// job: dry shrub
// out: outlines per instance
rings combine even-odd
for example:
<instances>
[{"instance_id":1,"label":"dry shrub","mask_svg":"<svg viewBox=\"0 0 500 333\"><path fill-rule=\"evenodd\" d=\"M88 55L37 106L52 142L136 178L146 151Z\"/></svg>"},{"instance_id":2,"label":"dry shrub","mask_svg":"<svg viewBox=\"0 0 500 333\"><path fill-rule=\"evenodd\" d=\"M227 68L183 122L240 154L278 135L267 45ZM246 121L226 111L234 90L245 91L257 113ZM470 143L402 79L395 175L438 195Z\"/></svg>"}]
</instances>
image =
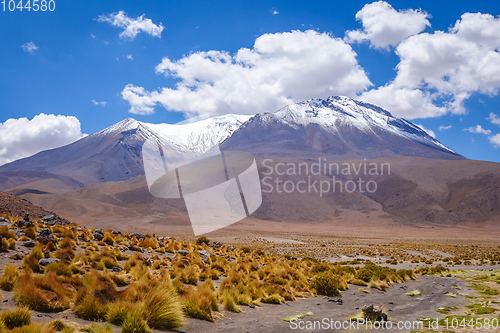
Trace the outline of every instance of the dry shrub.
<instances>
[{"instance_id":1,"label":"dry shrub","mask_svg":"<svg viewBox=\"0 0 500 333\"><path fill-rule=\"evenodd\" d=\"M100 302L93 294L89 293L83 299L76 308L75 312L78 317L86 320L95 321L100 321L104 320L106 315L107 309L107 305Z\"/></svg>"},{"instance_id":2,"label":"dry shrub","mask_svg":"<svg viewBox=\"0 0 500 333\"><path fill-rule=\"evenodd\" d=\"M0 288L3 290L8 291L12 291L19 276L17 267L13 264L9 264L4 267L3 271L3 275L0 279Z\"/></svg>"},{"instance_id":3,"label":"dry shrub","mask_svg":"<svg viewBox=\"0 0 500 333\"><path fill-rule=\"evenodd\" d=\"M54 312L61 311L68 308L70 303L70 298L74 291L66 284L63 285L62 280L53 272L49 272L45 275L41 276L33 276L32 272L28 270L19 276L13 291L14 298L17 304L29 307L31 309L43 312Z\"/></svg>"},{"instance_id":4,"label":"dry shrub","mask_svg":"<svg viewBox=\"0 0 500 333\"><path fill-rule=\"evenodd\" d=\"M1 319L5 325L6 329L13 329L17 327L20 327L31 324L31 314L30 310L26 307L19 307L15 309L5 312L1 314Z\"/></svg>"},{"instance_id":5,"label":"dry shrub","mask_svg":"<svg viewBox=\"0 0 500 333\"><path fill-rule=\"evenodd\" d=\"M169 283L163 283L162 284L153 289L144 296L144 300L142 306L142 316L146 321L150 327L162 330L174 330L182 326L184 322L184 318L180 301L174 289Z\"/></svg>"}]
</instances>

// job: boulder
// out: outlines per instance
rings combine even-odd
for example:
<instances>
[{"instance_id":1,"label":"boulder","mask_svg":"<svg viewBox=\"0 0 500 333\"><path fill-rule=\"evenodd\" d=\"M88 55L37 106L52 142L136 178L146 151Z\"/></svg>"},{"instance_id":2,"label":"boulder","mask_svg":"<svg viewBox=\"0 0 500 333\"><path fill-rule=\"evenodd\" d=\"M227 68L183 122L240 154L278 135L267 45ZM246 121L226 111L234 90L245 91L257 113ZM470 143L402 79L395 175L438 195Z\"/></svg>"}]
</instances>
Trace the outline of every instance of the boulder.
<instances>
[{"instance_id":1,"label":"boulder","mask_svg":"<svg viewBox=\"0 0 500 333\"><path fill-rule=\"evenodd\" d=\"M21 220L16 224L21 228L28 227L34 227L34 223L32 221L23 219Z\"/></svg>"},{"instance_id":2,"label":"boulder","mask_svg":"<svg viewBox=\"0 0 500 333\"><path fill-rule=\"evenodd\" d=\"M143 234L137 233L134 233L130 234L130 236L131 238L135 236L138 240L142 240L145 239L145 235Z\"/></svg>"},{"instance_id":3,"label":"boulder","mask_svg":"<svg viewBox=\"0 0 500 333\"><path fill-rule=\"evenodd\" d=\"M32 240L28 240L30 241L25 241L23 244L24 247L33 248L35 246L36 242Z\"/></svg>"},{"instance_id":4,"label":"boulder","mask_svg":"<svg viewBox=\"0 0 500 333\"><path fill-rule=\"evenodd\" d=\"M199 254L201 259L204 260L208 259L212 253L212 252L201 250L199 250L198 253Z\"/></svg>"},{"instance_id":5,"label":"boulder","mask_svg":"<svg viewBox=\"0 0 500 333\"><path fill-rule=\"evenodd\" d=\"M61 220L60 219L57 215L51 214L52 215L47 215L42 217L43 222L49 225L54 225L57 223L61 224Z\"/></svg>"},{"instance_id":6,"label":"boulder","mask_svg":"<svg viewBox=\"0 0 500 333\"><path fill-rule=\"evenodd\" d=\"M100 229L96 229L93 233L94 238L98 241L100 241L104 238L104 234L102 230Z\"/></svg>"},{"instance_id":7,"label":"boulder","mask_svg":"<svg viewBox=\"0 0 500 333\"><path fill-rule=\"evenodd\" d=\"M369 321L387 321L387 314L383 313L383 312L380 307L372 305L364 305L362 309L365 319Z\"/></svg>"},{"instance_id":8,"label":"boulder","mask_svg":"<svg viewBox=\"0 0 500 333\"><path fill-rule=\"evenodd\" d=\"M60 262L60 259L56 258L43 258L39 260L39 264L42 266L46 266L51 263L56 262Z\"/></svg>"},{"instance_id":9,"label":"boulder","mask_svg":"<svg viewBox=\"0 0 500 333\"><path fill-rule=\"evenodd\" d=\"M38 233L37 240L42 243L45 244L46 244L52 241L53 242L55 242L55 239L50 229L46 228L44 229L43 229Z\"/></svg>"},{"instance_id":10,"label":"boulder","mask_svg":"<svg viewBox=\"0 0 500 333\"><path fill-rule=\"evenodd\" d=\"M183 256L185 256L190 252L186 250L177 250L176 253L178 253L182 255Z\"/></svg>"},{"instance_id":11,"label":"boulder","mask_svg":"<svg viewBox=\"0 0 500 333\"><path fill-rule=\"evenodd\" d=\"M2 217L0 217L0 226L4 226L5 225L10 227L13 224L10 221Z\"/></svg>"}]
</instances>

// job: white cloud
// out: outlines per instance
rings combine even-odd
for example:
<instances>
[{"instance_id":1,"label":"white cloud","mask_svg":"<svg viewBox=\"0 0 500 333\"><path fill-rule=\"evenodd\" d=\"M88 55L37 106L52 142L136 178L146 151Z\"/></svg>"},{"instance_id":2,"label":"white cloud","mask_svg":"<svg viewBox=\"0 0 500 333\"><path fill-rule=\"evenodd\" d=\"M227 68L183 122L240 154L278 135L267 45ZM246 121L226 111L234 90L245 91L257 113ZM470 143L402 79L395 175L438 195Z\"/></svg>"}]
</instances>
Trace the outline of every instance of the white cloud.
<instances>
[{"instance_id":1,"label":"white cloud","mask_svg":"<svg viewBox=\"0 0 500 333\"><path fill-rule=\"evenodd\" d=\"M439 131L444 131L452 128L452 125L448 125L450 126L441 126L439 127Z\"/></svg>"},{"instance_id":2,"label":"white cloud","mask_svg":"<svg viewBox=\"0 0 500 333\"><path fill-rule=\"evenodd\" d=\"M96 38L96 36L92 34L91 35L92 38Z\"/></svg>"},{"instance_id":3,"label":"white cloud","mask_svg":"<svg viewBox=\"0 0 500 333\"><path fill-rule=\"evenodd\" d=\"M133 60L133 58L131 54L130 54L125 57L128 59Z\"/></svg>"},{"instance_id":4,"label":"white cloud","mask_svg":"<svg viewBox=\"0 0 500 333\"><path fill-rule=\"evenodd\" d=\"M10 119L0 124L0 165L11 162L18 159L30 156L41 151L58 147L74 142L82 137L80 122L76 117L59 115L49 115L41 113L30 120L26 118Z\"/></svg>"},{"instance_id":5,"label":"white cloud","mask_svg":"<svg viewBox=\"0 0 500 333\"><path fill-rule=\"evenodd\" d=\"M500 133L489 137L490 144L491 142L495 148L500 148Z\"/></svg>"},{"instance_id":6,"label":"white cloud","mask_svg":"<svg viewBox=\"0 0 500 333\"><path fill-rule=\"evenodd\" d=\"M159 104L170 110L191 113L200 113L223 114L228 113L251 114L268 111L273 112L288 104L316 97L327 97L331 95L345 95L353 97L371 85L364 71L357 63L356 54L349 45L342 40L325 33L319 33L311 30L269 34L265 34L257 38L252 49L243 48L233 55L223 51L198 52L173 61L165 57L156 68L156 72L179 79L175 89L167 88L150 92L141 87L129 83L122 92L122 97L131 104L130 112L140 114L149 114L154 112L154 105Z\"/></svg>"},{"instance_id":7,"label":"white cloud","mask_svg":"<svg viewBox=\"0 0 500 333\"><path fill-rule=\"evenodd\" d=\"M467 132L482 134L486 135L490 135L491 134L491 130L484 129L481 125L477 125L476 127L470 127L463 130L465 131L469 131Z\"/></svg>"},{"instance_id":8,"label":"white cloud","mask_svg":"<svg viewBox=\"0 0 500 333\"><path fill-rule=\"evenodd\" d=\"M401 62L396 66L397 74L394 80L386 85L364 93L360 98L366 101L374 103L386 108L396 115L410 119L417 118L437 117L447 113L458 114L465 114L467 111L463 103L474 93L495 95L500 87L500 54L497 50L500 46L500 30L493 30L489 27L500 25L500 18L495 18L488 14L474 14L466 13L448 32L438 31L431 34L425 33L409 37L398 45L395 51Z\"/></svg>"},{"instance_id":9,"label":"white cloud","mask_svg":"<svg viewBox=\"0 0 500 333\"><path fill-rule=\"evenodd\" d=\"M151 19L144 18L144 14L140 16L135 19L128 17L124 11L120 11L116 13L112 13L108 15L99 15L97 21L102 22L107 22L117 27L123 28L124 30L120 35L121 38L128 38L133 39L142 31L154 37L161 38L161 34L164 28L164 27L161 23L158 25L154 24Z\"/></svg>"},{"instance_id":10,"label":"white cloud","mask_svg":"<svg viewBox=\"0 0 500 333\"><path fill-rule=\"evenodd\" d=\"M430 24L427 18L431 16L420 10L414 10L412 9L397 11L388 3L384 1L380 1L367 4L356 14L356 19L362 23L364 28L346 32L346 40L350 42L358 42L369 41L371 45L376 48L387 48L390 46L395 46L408 37L420 33Z\"/></svg>"},{"instance_id":11,"label":"white cloud","mask_svg":"<svg viewBox=\"0 0 500 333\"><path fill-rule=\"evenodd\" d=\"M419 124L414 124L417 126L427 133L430 136L434 138L436 138L435 132L434 132L431 130L424 127L423 125Z\"/></svg>"},{"instance_id":12,"label":"white cloud","mask_svg":"<svg viewBox=\"0 0 500 333\"><path fill-rule=\"evenodd\" d=\"M21 46L21 47L23 50L32 54L34 54L35 51L39 49L32 41L26 43L22 45Z\"/></svg>"},{"instance_id":13,"label":"white cloud","mask_svg":"<svg viewBox=\"0 0 500 333\"><path fill-rule=\"evenodd\" d=\"M91 100L94 105L100 105L104 106L108 103L106 101L98 102L94 100Z\"/></svg>"},{"instance_id":14,"label":"white cloud","mask_svg":"<svg viewBox=\"0 0 500 333\"><path fill-rule=\"evenodd\" d=\"M273 8L271 10L272 15L276 15L280 13L279 12Z\"/></svg>"},{"instance_id":15,"label":"white cloud","mask_svg":"<svg viewBox=\"0 0 500 333\"><path fill-rule=\"evenodd\" d=\"M494 113L490 113L489 117L487 118L486 119L490 121L492 123L500 126L500 117Z\"/></svg>"}]
</instances>

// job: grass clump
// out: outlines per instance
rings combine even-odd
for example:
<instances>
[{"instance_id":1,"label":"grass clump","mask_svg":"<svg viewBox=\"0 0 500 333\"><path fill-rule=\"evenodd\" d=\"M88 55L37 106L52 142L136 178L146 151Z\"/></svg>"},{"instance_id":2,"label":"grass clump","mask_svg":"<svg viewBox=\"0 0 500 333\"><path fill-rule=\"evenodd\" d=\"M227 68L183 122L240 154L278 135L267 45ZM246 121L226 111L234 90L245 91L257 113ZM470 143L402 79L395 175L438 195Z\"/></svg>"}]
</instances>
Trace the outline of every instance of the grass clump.
<instances>
[{"instance_id":1,"label":"grass clump","mask_svg":"<svg viewBox=\"0 0 500 333\"><path fill-rule=\"evenodd\" d=\"M357 289L360 291L358 292L369 293L370 293L370 291L362 288Z\"/></svg>"},{"instance_id":2,"label":"grass clump","mask_svg":"<svg viewBox=\"0 0 500 333\"><path fill-rule=\"evenodd\" d=\"M112 324L120 326L124 321L126 317L129 313L133 312L136 307L134 303L129 302L125 301L120 301L118 302L109 304L107 310L106 317L106 321Z\"/></svg>"},{"instance_id":3,"label":"grass clump","mask_svg":"<svg viewBox=\"0 0 500 333\"><path fill-rule=\"evenodd\" d=\"M55 272L57 276L58 275L62 276L71 277L72 275L72 271L70 267L61 262L53 262L49 264L45 267L45 272Z\"/></svg>"},{"instance_id":4,"label":"grass clump","mask_svg":"<svg viewBox=\"0 0 500 333\"><path fill-rule=\"evenodd\" d=\"M19 308L9 311L5 312L1 315L1 319L5 325L6 329L13 329L17 327L20 327L31 324L31 314L30 310L26 307L17 307Z\"/></svg>"},{"instance_id":5,"label":"grass clump","mask_svg":"<svg viewBox=\"0 0 500 333\"><path fill-rule=\"evenodd\" d=\"M101 303L94 295L89 293L83 299L77 306L75 312L78 317L86 320L93 321L100 321L105 320L107 309L107 305Z\"/></svg>"},{"instance_id":6,"label":"grass clump","mask_svg":"<svg viewBox=\"0 0 500 333\"><path fill-rule=\"evenodd\" d=\"M470 309L477 315L491 314L499 310L496 309L491 307L484 306L480 304L472 304L465 307Z\"/></svg>"},{"instance_id":7,"label":"grass clump","mask_svg":"<svg viewBox=\"0 0 500 333\"><path fill-rule=\"evenodd\" d=\"M142 315L150 327L162 330L174 330L182 326L184 322L184 317L181 303L174 289L168 283L164 283L148 292L144 297Z\"/></svg>"},{"instance_id":8,"label":"grass clump","mask_svg":"<svg viewBox=\"0 0 500 333\"><path fill-rule=\"evenodd\" d=\"M9 264L4 267L3 271L3 275L0 279L0 288L3 290L8 291L12 291L19 276L17 267L15 265Z\"/></svg>"},{"instance_id":9,"label":"grass clump","mask_svg":"<svg viewBox=\"0 0 500 333\"><path fill-rule=\"evenodd\" d=\"M308 313L293 315L295 316L285 317L283 320L287 322L295 321L303 319L306 316L314 314L311 312L306 312Z\"/></svg>"},{"instance_id":10,"label":"grass clump","mask_svg":"<svg viewBox=\"0 0 500 333\"><path fill-rule=\"evenodd\" d=\"M281 296L278 294L273 294L266 297L261 300L263 303L274 304L280 304L286 300Z\"/></svg>"},{"instance_id":11,"label":"grass clump","mask_svg":"<svg viewBox=\"0 0 500 333\"><path fill-rule=\"evenodd\" d=\"M340 292L341 286L339 279L330 274L320 274L313 278L311 283L311 287L316 290L317 294L328 296L338 296L342 293Z\"/></svg>"},{"instance_id":12,"label":"grass clump","mask_svg":"<svg viewBox=\"0 0 500 333\"><path fill-rule=\"evenodd\" d=\"M131 313L129 313L125 318L121 326L121 329L122 333L151 333L152 331L145 320Z\"/></svg>"},{"instance_id":13,"label":"grass clump","mask_svg":"<svg viewBox=\"0 0 500 333\"><path fill-rule=\"evenodd\" d=\"M74 331L73 327L70 326L62 320L60 319L56 319L49 323L49 325L56 331L62 331L65 333L69 333Z\"/></svg>"},{"instance_id":14,"label":"grass clump","mask_svg":"<svg viewBox=\"0 0 500 333\"><path fill-rule=\"evenodd\" d=\"M94 323L81 328L80 327L80 331L90 333L113 333L113 331L111 325L102 323Z\"/></svg>"},{"instance_id":15,"label":"grass clump","mask_svg":"<svg viewBox=\"0 0 500 333\"><path fill-rule=\"evenodd\" d=\"M405 294L411 297L420 295L422 293L418 290L414 290L412 291L408 292Z\"/></svg>"},{"instance_id":16,"label":"grass clump","mask_svg":"<svg viewBox=\"0 0 500 333\"><path fill-rule=\"evenodd\" d=\"M13 290L14 299L18 305L26 306L33 310L44 312L54 312L61 311L68 308L70 303L70 298L72 294L72 290L66 286L60 278L53 272L49 272L42 276L33 276L32 271L27 271L18 277L18 280Z\"/></svg>"},{"instance_id":17,"label":"grass clump","mask_svg":"<svg viewBox=\"0 0 500 333\"><path fill-rule=\"evenodd\" d=\"M222 301L224 309L231 312L237 313L241 312L241 308L237 305L234 297L232 293L228 291L224 291L224 292L222 296Z\"/></svg>"},{"instance_id":18,"label":"grass clump","mask_svg":"<svg viewBox=\"0 0 500 333\"><path fill-rule=\"evenodd\" d=\"M206 237L204 236L199 237L196 241L196 244L200 245L204 243L206 244L210 244L210 240Z\"/></svg>"},{"instance_id":19,"label":"grass clump","mask_svg":"<svg viewBox=\"0 0 500 333\"><path fill-rule=\"evenodd\" d=\"M500 294L499 293L499 291L490 287L486 285L480 284L473 284L472 283L471 288L475 290L480 294L488 296L492 296Z\"/></svg>"}]
</instances>

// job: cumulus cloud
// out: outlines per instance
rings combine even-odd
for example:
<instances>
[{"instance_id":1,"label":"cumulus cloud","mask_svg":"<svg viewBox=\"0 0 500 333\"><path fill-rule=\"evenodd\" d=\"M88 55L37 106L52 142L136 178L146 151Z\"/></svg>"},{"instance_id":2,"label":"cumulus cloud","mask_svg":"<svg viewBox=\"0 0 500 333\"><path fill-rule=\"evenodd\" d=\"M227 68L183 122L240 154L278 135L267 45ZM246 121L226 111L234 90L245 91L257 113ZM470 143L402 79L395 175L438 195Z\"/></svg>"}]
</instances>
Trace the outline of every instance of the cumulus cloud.
<instances>
[{"instance_id":1,"label":"cumulus cloud","mask_svg":"<svg viewBox=\"0 0 500 333\"><path fill-rule=\"evenodd\" d=\"M448 125L450 126L441 126L439 127L439 131L444 131L452 128L452 125Z\"/></svg>"},{"instance_id":2,"label":"cumulus cloud","mask_svg":"<svg viewBox=\"0 0 500 333\"><path fill-rule=\"evenodd\" d=\"M469 131L467 132L482 134L486 135L490 135L491 134L491 130L484 129L481 125L477 125L476 127L470 127L463 130L465 131Z\"/></svg>"},{"instance_id":3,"label":"cumulus cloud","mask_svg":"<svg viewBox=\"0 0 500 333\"><path fill-rule=\"evenodd\" d=\"M495 95L500 87L500 29L492 28L500 24L500 19L487 14L475 13L468 13L463 15L448 32L438 31L432 33L423 33L409 37L400 43L396 48L395 52L400 58L395 79L384 86L374 89L363 94L361 99L381 106L386 108L396 115L410 119L417 118L437 117L447 113L458 114L466 114L466 109L463 103L474 93Z\"/></svg>"},{"instance_id":4,"label":"cumulus cloud","mask_svg":"<svg viewBox=\"0 0 500 333\"><path fill-rule=\"evenodd\" d=\"M0 124L0 165L11 162L18 159L30 156L41 151L58 147L65 145L80 139L82 135L79 121L76 117L41 113L30 120L28 118L10 119Z\"/></svg>"},{"instance_id":5,"label":"cumulus cloud","mask_svg":"<svg viewBox=\"0 0 500 333\"><path fill-rule=\"evenodd\" d=\"M500 116L499 116L494 113L490 113L489 117L487 118L486 119L490 121L492 123L500 126Z\"/></svg>"},{"instance_id":6,"label":"cumulus cloud","mask_svg":"<svg viewBox=\"0 0 500 333\"><path fill-rule=\"evenodd\" d=\"M94 100L91 100L94 105L100 105L104 106L108 103L106 101L98 102Z\"/></svg>"},{"instance_id":7,"label":"cumulus cloud","mask_svg":"<svg viewBox=\"0 0 500 333\"><path fill-rule=\"evenodd\" d=\"M251 114L268 111L273 112L288 104L314 97L326 97L332 95L345 95L353 97L371 85L366 73L358 64L355 53L350 46L343 41L328 34L307 30L263 35L257 38L252 49L243 48L232 54L222 51L211 51L194 53L177 60L166 58L156 67L156 72L179 80L175 88L165 88L150 92L142 87L131 84L127 85L122 92L122 97L131 104L130 113L149 114L154 112L154 106L158 104L169 110L191 113L202 113L221 114L230 113Z\"/></svg>"},{"instance_id":8,"label":"cumulus cloud","mask_svg":"<svg viewBox=\"0 0 500 333\"><path fill-rule=\"evenodd\" d=\"M424 131L430 136L434 138L436 138L435 132L431 130L424 127L423 125L419 124L414 124Z\"/></svg>"},{"instance_id":9,"label":"cumulus cloud","mask_svg":"<svg viewBox=\"0 0 500 333\"><path fill-rule=\"evenodd\" d=\"M35 51L39 49L32 41L26 43L22 45L21 44L21 48L25 51L31 53L29 54L34 54Z\"/></svg>"},{"instance_id":10,"label":"cumulus cloud","mask_svg":"<svg viewBox=\"0 0 500 333\"><path fill-rule=\"evenodd\" d=\"M430 23L427 19L431 16L420 10L416 10L412 9L397 11L388 3L384 1L380 1L369 4L366 4L356 15L356 20L361 21L364 28L346 32L346 40L350 42L358 42L369 41L371 46L377 48L387 48L390 46L395 46L408 37L422 32Z\"/></svg>"},{"instance_id":11,"label":"cumulus cloud","mask_svg":"<svg viewBox=\"0 0 500 333\"><path fill-rule=\"evenodd\" d=\"M125 57L128 58L126 59L133 60L133 58L131 54L129 54Z\"/></svg>"},{"instance_id":12,"label":"cumulus cloud","mask_svg":"<svg viewBox=\"0 0 500 333\"><path fill-rule=\"evenodd\" d=\"M490 144L491 142L495 148L500 148L500 133L489 137Z\"/></svg>"},{"instance_id":13,"label":"cumulus cloud","mask_svg":"<svg viewBox=\"0 0 500 333\"><path fill-rule=\"evenodd\" d=\"M108 15L99 15L97 21L102 22L108 22L114 26L119 27L124 29L120 36L121 38L125 38L134 39L141 31L146 33L154 37L161 38L161 34L164 28L161 22L159 25L154 24L151 19L146 19L144 14L134 19L127 16L127 15L124 11L120 11L116 13L112 13Z\"/></svg>"}]
</instances>

